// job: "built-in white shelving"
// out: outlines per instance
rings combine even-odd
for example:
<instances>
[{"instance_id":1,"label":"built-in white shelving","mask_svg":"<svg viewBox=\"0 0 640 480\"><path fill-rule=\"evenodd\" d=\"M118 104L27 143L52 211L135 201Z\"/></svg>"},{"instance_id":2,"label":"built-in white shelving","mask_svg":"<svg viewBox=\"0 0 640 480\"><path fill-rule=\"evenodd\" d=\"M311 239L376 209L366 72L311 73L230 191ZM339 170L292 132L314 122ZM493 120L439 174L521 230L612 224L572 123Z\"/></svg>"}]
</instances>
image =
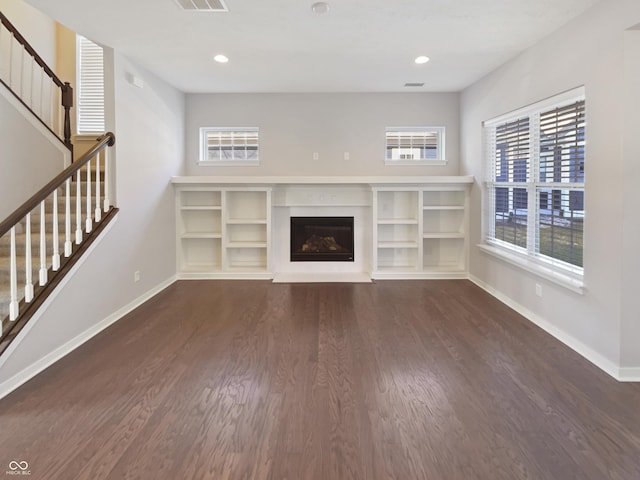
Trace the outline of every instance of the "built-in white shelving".
<instances>
[{"instance_id":1,"label":"built-in white shelving","mask_svg":"<svg viewBox=\"0 0 640 480\"><path fill-rule=\"evenodd\" d=\"M269 266L270 210L271 189L255 187L238 190L221 188L215 189L204 187L187 187L179 189L177 197L178 251L178 271L183 278L202 278L231 277L240 272L243 277L270 278Z\"/></svg>"},{"instance_id":2,"label":"built-in white shelving","mask_svg":"<svg viewBox=\"0 0 640 480\"><path fill-rule=\"evenodd\" d=\"M460 276L466 272L467 228L467 184L449 185L373 187L374 225L373 278L435 278Z\"/></svg>"},{"instance_id":3,"label":"built-in white shelving","mask_svg":"<svg viewBox=\"0 0 640 480\"><path fill-rule=\"evenodd\" d=\"M375 279L425 278L463 278L467 276L468 227L468 191L473 177L191 177L176 177L172 180L176 188L176 219L178 275L182 278L272 278L281 271L272 258L272 210L295 209L299 206L321 208L324 216L332 207L342 216L345 208L362 208L368 226L362 235L372 237L365 242L367 249L355 252L365 266L363 274ZM281 228L275 233L278 246L288 241L288 231ZM289 261L279 254L278 262ZM272 207L272 191L276 202ZM329 264L326 273L333 273Z\"/></svg>"}]
</instances>

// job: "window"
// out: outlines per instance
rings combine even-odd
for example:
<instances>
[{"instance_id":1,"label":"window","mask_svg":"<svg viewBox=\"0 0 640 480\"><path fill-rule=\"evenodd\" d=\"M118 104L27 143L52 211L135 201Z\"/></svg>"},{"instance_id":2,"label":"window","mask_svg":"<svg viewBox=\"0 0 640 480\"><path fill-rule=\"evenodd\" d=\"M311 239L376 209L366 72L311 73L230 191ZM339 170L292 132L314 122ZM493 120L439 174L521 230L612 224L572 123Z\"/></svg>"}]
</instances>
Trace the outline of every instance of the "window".
<instances>
[{"instance_id":1,"label":"window","mask_svg":"<svg viewBox=\"0 0 640 480\"><path fill-rule=\"evenodd\" d=\"M77 89L76 96L77 134L86 134L105 133L104 113L104 75L103 48L82 36L77 35Z\"/></svg>"},{"instance_id":2,"label":"window","mask_svg":"<svg viewBox=\"0 0 640 480\"><path fill-rule=\"evenodd\" d=\"M259 162L259 128L230 128L204 127L200 129L200 164L211 165L257 165Z\"/></svg>"},{"instance_id":3,"label":"window","mask_svg":"<svg viewBox=\"0 0 640 480\"><path fill-rule=\"evenodd\" d=\"M583 232L585 213L584 194L585 142L585 105L584 90L580 88L484 123L488 149L486 163L488 173L485 230L487 243L506 252L518 254L553 273L581 279L583 272Z\"/></svg>"},{"instance_id":4,"label":"window","mask_svg":"<svg viewBox=\"0 0 640 480\"><path fill-rule=\"evenodd\" d=\"M445 164L444 145L444 137L445 131L444 127L386 127L386 143L385 164L392 165L411 165L422 164L441 165Z\"/></svg>"}]
</instances>

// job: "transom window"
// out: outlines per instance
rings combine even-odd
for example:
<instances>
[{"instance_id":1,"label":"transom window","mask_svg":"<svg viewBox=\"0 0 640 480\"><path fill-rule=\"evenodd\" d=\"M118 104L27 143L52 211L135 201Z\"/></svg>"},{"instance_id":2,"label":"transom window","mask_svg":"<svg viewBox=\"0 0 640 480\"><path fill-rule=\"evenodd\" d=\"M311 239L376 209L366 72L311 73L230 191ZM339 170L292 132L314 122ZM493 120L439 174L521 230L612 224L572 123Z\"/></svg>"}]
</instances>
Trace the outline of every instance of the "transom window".
<instances>
[{"instance_id":1,"label":"transom window","mask_svg":"<svg viewBox=\"0 0 640 480\"><path fill-rule=\"evenodd\" d=\"M583 274L583 236L585 213L584 191L585 157L585 100L583 87L484 123L488 147L486 163L488 173L485 230L487 243L525 256L555 271L581 278Z\"/></svg>"},{"instance_id":2,"label":"transom window","mask_svg":"<svg viewBox=\"0 0 640 480\"><path fill-rule=\"evenodd\" d=\"M200 163L213 165L217 164L222 165L226 164L257 165L259 161L259 129L256 127L243 127L239 128L223 127L204 127L200 129Z\"/></svg>"},{"instance_id":3,"label":"transom window","mask_svg":"<svg viewBox=\"0 0 640 480\"><path fill-rule=\"evenodd\" d=\"M424 164L441 165L445 163L444 146L444 135L445 131L444 127L386 127L386 144L385 163L393 165L403 164L407 165Z\"/></svg>"}]
</instances>

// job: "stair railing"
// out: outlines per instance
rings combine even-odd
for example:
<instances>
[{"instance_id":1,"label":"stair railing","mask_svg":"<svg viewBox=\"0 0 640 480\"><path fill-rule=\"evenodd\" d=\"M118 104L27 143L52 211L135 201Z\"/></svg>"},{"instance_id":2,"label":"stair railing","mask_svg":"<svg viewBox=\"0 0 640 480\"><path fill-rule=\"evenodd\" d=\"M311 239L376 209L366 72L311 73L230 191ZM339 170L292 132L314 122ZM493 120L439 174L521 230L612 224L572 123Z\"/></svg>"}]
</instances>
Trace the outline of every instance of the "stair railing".
<instances>
[{"instance_id":1,"label":"stair railing","mask_svg":"<svg viewBox=\"0 0 640 480\"><path fill-rule=\"evenodd\" d=\"M46 288L60 271L70 267L66 265L92 238L100 232L118 210L111 203L110 173L113 168L108 148L115 144L115 135L109 132L97 139L97 143L85 154L64 170L23 204L0 224L0 241L9 242L10 268L9 280L10 298L8 318L0 319L0 353L2 344L13 328L15 321L22 315L21 306L28 308ZM24 237L24 245L18 248L17 235ZM32 216L39 216L39 222L32 223ZM38 285L34 287L34 272ZM33 230L38 230L37 234L33 235ZM9 327L5 328L8 319Z\"/></svg>"},{"instance_id":2,"label":"stair railing","mask_svg":"<svg viewBox=\"0 0 640 480\"><path fill-rule=\"evenodd\" d=\"M70 110L73 105L73 90L69 82L62 82L6 17L0 11L0 82L28 109L68 148L72 150L71 134Z\"/></svg>"}]
</instances>

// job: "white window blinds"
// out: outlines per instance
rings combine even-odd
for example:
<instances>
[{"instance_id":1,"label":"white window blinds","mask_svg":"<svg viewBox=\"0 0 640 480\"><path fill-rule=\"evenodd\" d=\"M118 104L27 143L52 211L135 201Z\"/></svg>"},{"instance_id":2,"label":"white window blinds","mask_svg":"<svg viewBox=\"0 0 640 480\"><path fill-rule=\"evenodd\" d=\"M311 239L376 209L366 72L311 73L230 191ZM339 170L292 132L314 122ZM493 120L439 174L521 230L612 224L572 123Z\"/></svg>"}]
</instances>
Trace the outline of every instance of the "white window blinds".
<instances>
[{"instance_id":1,"label":"white window blinds","mask_svg":"<svg viewBox=\"0 0 640 480\"><path fill-rule=\"evenodd\" d=\"M579 276L583 274L583 233L585 214L584 193L585 143L585 104L583 88L566 93L485 123L487 143L487 204L485 228L487 241L493 245L510 249L551 267Z\"/></svg>"},{"instance_id":2,"label":"white window blinds","mask_svg":"<svg viewBox=\"0 0 640 480\"><path fill-rule=\"evenodd\" d=\"M77 35L77 86L76 91L77 134L85 134L104 133L105 129L104 114L104 71L103 48L82 36Z\"/></svg>"}]
</instances>

